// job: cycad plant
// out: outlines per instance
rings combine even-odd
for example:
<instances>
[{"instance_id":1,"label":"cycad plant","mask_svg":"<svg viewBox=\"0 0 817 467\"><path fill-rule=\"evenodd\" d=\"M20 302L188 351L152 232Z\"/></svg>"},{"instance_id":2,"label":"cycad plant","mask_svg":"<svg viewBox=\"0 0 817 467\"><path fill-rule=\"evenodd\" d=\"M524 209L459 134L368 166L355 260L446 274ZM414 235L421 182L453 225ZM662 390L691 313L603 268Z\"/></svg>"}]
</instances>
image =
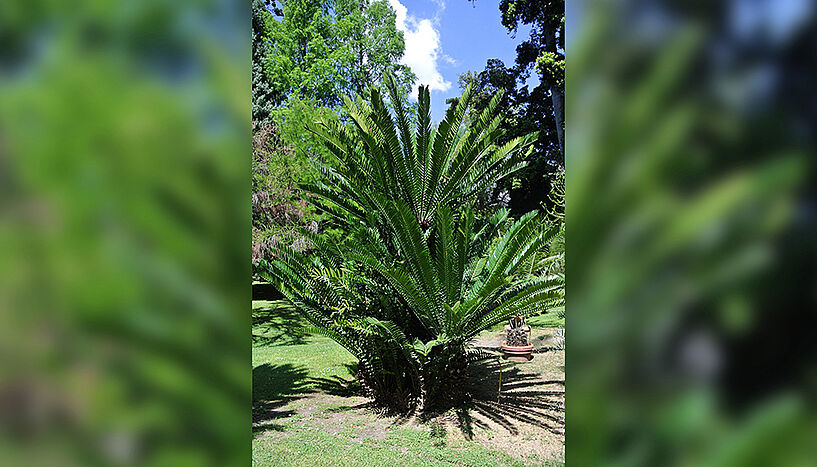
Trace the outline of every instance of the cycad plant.
<instances>
[{"instance_id":1,"label":"cycad plant","mask_svg":"<svg viewBox=\"0 0 817 467\"><path fill-rule=\"evenodd\" d=\"M320 166L325 181L306 187L313 202L347 233L343 244L329 244L311 231L302 232L314 244L312 252L300 253L281 247L273 261L260 264L264 274L311 322L314 331L331 337L358 358L360 383L376 401L396 409L435 408L462 399L467 363L478 354L468 349L468 342L481 331L514 315L539 313L564 305L564 274L551 266L550 243L561 234L560 226L549 224L543 212L531 212L514 221L503 208L487 219L477 219L471 206L475 197L503 177L521 168L533 135L496 146L500 116L495 111L501 95L495 96L476 121L463 122L471 97L470 87L447 112L445 119L435 128L431 127L428 88L420 87L415 131L410 130L408 113L393 81L386 80L393 111L388 109L378 89L369 89L369 99L345 100L349 121L345 126L336 120L317 122L309 129L320 136L335 160Z\"/></svg>"}]
</instances>

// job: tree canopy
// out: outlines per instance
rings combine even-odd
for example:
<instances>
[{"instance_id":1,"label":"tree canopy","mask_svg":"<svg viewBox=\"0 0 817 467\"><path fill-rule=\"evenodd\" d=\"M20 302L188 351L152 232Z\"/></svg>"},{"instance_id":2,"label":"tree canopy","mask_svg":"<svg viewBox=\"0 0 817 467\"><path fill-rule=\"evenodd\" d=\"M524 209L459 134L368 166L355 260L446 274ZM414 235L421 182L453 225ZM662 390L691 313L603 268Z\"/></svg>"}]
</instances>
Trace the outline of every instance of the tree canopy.
<instances>
[{"instance_id":1,"label":"tree canopy","mask_svg":"<svg viewBox=\"0 0 817 467\"><path fill-rule=\"evenodd\" d=\"M502 89L505 94L500 104L504 117L500 127L506 140L535 131L539 134L526 168L515 176L505 180L494 188L487 202L505 201L516 215L544 205L550 211L562 209L548 198L553 182L564 168L564 70L565 66L564 45L564 1L504 0L499 4L502 22L510 34L516 34L521 24L531 26L530 36L516 47L517 56L514 65L507 65L497 58L488 59L485 67L481 72L471 71L461 74L459 82L461 88L472 85L476 94L472 116L481 111L493 93ZM540 82L531 88L527 83L533 71Z\"/></svg>"},{"instance_id":2,"label":"tree canopy","mask_svg":"<svg viewBox=\"0 0 817 467\"><path fill-rule=\"evenodd\" d=\"M268 12L264 16L264 33L262 38L268 51L263 61L263 69L274 102L281 105L286 99L308 97L323 106L335 108L340 104L342 95L362 92L369 83L379 83L385 73L392 73L407 91L415 76L407 66L397 63L405 49L403 33L396 28L394 12L385 0L288 0L281 3L280 15Z\"/></svg>"}]
</instances>

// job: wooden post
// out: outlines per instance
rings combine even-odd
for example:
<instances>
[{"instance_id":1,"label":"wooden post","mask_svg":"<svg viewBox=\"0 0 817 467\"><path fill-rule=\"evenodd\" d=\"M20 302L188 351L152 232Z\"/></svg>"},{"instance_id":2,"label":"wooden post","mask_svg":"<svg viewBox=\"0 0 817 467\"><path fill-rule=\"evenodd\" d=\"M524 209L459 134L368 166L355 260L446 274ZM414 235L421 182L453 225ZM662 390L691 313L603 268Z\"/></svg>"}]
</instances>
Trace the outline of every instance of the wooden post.
<instances>
[{"instance_id":1,"label":"wooden post","mask_svg":"<svg viewBox=\"0 0 817 467\"><path fill-rule=\"evenodd\" d=\"M499 404L500 400L501 391L502 373L502 364L501 359L498 358L499 368L500 368L499 377L499 383L497 401Z\"/></svg>"}]
</instances>

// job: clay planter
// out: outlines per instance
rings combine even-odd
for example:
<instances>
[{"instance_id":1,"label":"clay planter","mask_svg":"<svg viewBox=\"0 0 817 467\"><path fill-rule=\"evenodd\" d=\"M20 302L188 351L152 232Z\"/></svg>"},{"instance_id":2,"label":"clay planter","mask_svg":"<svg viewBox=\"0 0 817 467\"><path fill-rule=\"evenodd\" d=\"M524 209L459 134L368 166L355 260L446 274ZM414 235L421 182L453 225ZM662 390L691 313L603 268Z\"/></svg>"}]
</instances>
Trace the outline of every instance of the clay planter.
<instances>
[{"instance_id":1,"label":"clay planter","mask_svg":"<svg viewBox=\"0 0 817 467\"><path fill-rule=\"evenodd\" d=\"M533 358L532 353L533 345L531 344L520 346L515 346L504 344L501 347L503 354L503 358L518 362L527 362ZM526 342L530 342L530 337L531 327L526 325L522 327L523 330L527 336ZM509 325L505 325L505 330L507 334L511 329Z\"/></svg>"},{"instance_id":2,"label":"clay planter","mask_svg":"<svg viewBox=\"0 0 817 467\"><path fill-rule=\"evenodd\" d=\"M533 358L532 353L533 349L533 345L531 344L524 346L511 346L502 344L501 348L503 353L503 358L513 361L520 362L525 362L529 361Z\"/></svg>"}]
</instances>

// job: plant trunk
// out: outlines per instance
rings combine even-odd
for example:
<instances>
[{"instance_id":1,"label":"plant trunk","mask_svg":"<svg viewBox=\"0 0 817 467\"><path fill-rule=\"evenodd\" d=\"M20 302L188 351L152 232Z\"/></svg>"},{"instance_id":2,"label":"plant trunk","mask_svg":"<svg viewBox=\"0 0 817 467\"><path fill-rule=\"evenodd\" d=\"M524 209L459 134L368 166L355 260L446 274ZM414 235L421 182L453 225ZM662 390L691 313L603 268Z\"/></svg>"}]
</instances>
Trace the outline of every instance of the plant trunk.
<instances>
[{"instance_id":1,"label":"plant trunk","mask_svg":"<svg viewBox=\"0 0 817 467\"><path fill-rule=\"evenodd\" d=\"M443 411L462 402L467 397L467 377L468 363L464 352L459 352L449 358L443 355L439 355L440 361L436 362L430 362L423 376L424 387L422 397L423 401L422 406L422 411Z\"/></svg>"}]
</instances>

